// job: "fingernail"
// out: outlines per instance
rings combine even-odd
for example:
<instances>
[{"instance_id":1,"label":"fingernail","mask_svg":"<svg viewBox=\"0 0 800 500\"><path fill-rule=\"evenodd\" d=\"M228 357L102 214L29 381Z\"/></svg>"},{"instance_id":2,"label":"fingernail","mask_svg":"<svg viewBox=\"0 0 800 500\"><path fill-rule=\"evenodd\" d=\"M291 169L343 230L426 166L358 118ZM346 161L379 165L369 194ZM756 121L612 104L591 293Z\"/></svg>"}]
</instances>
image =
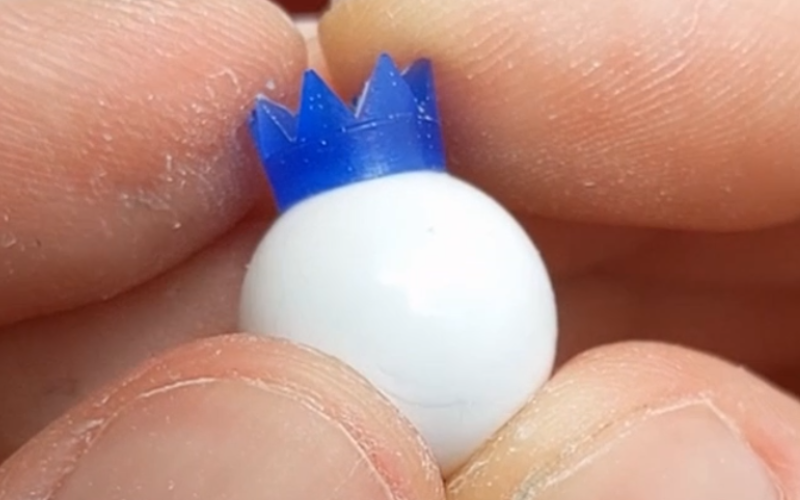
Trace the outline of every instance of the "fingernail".
<instances>
[{"instance_id":1,"label":"fingernail","mask_svg":"<svg viewBox=\"0 0 800 500\"><path fill-rule=\"evenodd\" d=\"M336 422L291 393L234 380L201 381L142 395L127 406L122 413L106 423L101 435L63 481L54 498L58 500L82 500L100 498L112 500L137 498L150 499L273 499L287 500L317 498L350 500L391 498L389 491L369 460L348 433Z\"/></svg>"},{"instance_id":2,"label":"fingernail","mask_svg":"<svg viewBox=\"0 0 800 500\"><path fill-rule=\"evenodd\" d=\"M608 445L606 450L597 454L562 480L558 480L541 490L524 492L519 498L542 500L582 500L588 498L596 500L638 499L659 500L706 500L710 499L743 500L778 500L778 492L764 463L749 446L707 406L699 404L651 417L632 428L630 432Z\"/></svg>"}]
</instances>

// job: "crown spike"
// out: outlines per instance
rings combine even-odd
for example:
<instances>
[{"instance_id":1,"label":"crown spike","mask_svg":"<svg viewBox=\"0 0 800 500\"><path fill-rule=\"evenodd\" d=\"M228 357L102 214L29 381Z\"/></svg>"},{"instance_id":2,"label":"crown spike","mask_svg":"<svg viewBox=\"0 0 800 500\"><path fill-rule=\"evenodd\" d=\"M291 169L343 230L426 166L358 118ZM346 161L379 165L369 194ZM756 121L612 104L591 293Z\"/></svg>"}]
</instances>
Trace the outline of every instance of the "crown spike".
<instances>
[{"instance_id":1,"label":"crown spike","mask_svg":"<svg viewBox=\"0 0 800 500\"><path fill-rule=\"evenodd\" d=\"M306 71L298 113L292 114L288 109L265 98L258 99L250 121L250 131L254 139L280 211L284 212L297 203L324 192L358 182L406 172L446 172L445 161L430 64L425 61L415 63L402 74L388 55L382 55L364 89L354 105L355 112L339 98L314 71Z\"/></svg>"},{"instance_id":2,"label":"crown spike","mask_svg":"<svg viewBox=\"0 0 800 500\"><path fill-rule=\"evenodd\" d=\"M305 75L301 96L301 102L297 120L297 141L309 141L320 140L338 129L342 131L356 120L353 113L329 87L315 71L308 71Z\"/></svg>"},{"instance_id":3,"label":"crown spike","mask_svg":"<svg viewBox=\"0 0 800 500\"><path fill-rule=\"evenodd\" d=\"M403 78L413 94L420 112L425 117L433 121L439 120L433 76L432 63L427 59L421 59L416 61L404 71Z\"/></svg>"},{"instance_id":4,"label":"crown spike","mask_svg":"<svg viewBox=\"0 0 800 500\"><path fill-rule=\"evenodd\" d=\"M291 112L286 108L260 95L256 101L255 107L251 114L249 124L250 132L256 138L255 143L262 160L266 160L276 152L280 151L289 146L294 136L295 120Z\"/></svg>"},{"instance_id":5,"label":"crown spike","mask_svg":"<svg viewBox=\"0 0 800 500\"><path fill-rule=\"evenodd\" d=\"M372 74L365 86L357 105L356 116L359 120L383 120L392 119L400 115L414 114L417 107L414 96L401 74L399 69L388 55L382 54L379 58Z\"/></svg>"}]
</instances>

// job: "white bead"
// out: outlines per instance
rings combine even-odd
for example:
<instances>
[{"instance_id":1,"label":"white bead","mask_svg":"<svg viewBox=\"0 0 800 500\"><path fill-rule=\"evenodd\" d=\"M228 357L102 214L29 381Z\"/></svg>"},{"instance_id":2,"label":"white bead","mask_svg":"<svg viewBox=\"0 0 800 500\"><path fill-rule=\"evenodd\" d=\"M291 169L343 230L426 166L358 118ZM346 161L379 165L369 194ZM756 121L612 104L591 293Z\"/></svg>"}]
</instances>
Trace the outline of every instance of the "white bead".
<instances>
[{"instance_id":1,"label":"white bead","mask_svg":"<svg viewBox=\"0 0 800 500\"><path fill-rule=\"evenodd\" d=\"M247 332L287 338L335 356L357 370L393 402L418 429L436 457L444 474L453 471L499 429L549 376L554 360L557 333L555 304L550 280L539 253L512 217L492 199L471 186L446 174L423 172L394 175L339 188L303 201L280 217L257 248L248 271L242 293L241 326Z\"/></svg>"}]
</instances>

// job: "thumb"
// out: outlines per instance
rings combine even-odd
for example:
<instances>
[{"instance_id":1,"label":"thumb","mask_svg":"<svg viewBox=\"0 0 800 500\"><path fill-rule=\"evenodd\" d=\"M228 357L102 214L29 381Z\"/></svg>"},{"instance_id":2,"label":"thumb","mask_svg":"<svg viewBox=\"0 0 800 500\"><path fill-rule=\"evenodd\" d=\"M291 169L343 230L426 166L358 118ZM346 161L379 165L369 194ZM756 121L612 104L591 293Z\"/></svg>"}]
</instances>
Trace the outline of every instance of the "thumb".
<instances>
[{"instance_id":1,"label":"thumb","mask_svg":"<svg viewBox=\"0 0 800 500\"><path fill-rule=\"evenodd\" d=\"M566 366L520 414L448 484L450 500L490 499L545 500L599 499L772 500L800 498L800 405L792 398L745 371L713 358L678 348L652 344L627 344L601 348L581 356Z\"/></svg>"},{"instance_id":2,"label":"thumb","mask_svg":"<svg viewBox=\"0 0 800 500\"><path fill-rule=\"evenodd\" d=\"M360 378L326 357L285 343L234 336L202 341L182 348L153 361L121 383L70 412L30 442L0 468L0 500L30 498L83 499L275 499L285 500L315 498L362 500L403 498L440 499L444 493L431 459L408 424Z\"/></svg>"}]
</instances>

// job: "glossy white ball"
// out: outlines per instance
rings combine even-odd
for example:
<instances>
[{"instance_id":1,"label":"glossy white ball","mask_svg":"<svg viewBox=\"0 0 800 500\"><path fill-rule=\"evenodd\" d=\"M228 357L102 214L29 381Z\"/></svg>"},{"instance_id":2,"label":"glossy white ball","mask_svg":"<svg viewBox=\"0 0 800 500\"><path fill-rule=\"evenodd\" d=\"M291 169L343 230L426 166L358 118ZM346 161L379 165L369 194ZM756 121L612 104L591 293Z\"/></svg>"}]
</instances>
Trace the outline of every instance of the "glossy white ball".
<instances>
[{"instance_id":1,"label":"glossy white ball","mask_svg":"<svg viewBox=\"0 0 800 500\"><path fill-rule=\"evenodd\" d=\"M242 290L241 327L248 332L286 338L334 356L357 370L400 409L427 442L445 474L457 468L515 413L550 375L555 355L557 331L556 310L550 279L538 252L521 227L499 204L472 186L444 173L421 172L394 175L347 186L307 199L287 211L276 222L255 251Z\"/></svg>"}]
</instances>

